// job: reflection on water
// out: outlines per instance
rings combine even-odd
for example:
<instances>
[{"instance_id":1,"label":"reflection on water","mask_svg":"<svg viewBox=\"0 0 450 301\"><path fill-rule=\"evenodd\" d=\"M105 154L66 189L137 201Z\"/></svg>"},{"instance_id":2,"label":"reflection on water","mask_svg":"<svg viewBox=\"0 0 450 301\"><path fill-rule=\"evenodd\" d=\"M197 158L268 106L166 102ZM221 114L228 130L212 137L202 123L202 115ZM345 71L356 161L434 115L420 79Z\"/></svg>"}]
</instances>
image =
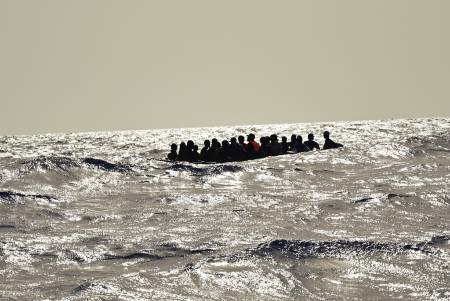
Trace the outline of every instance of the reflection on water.
<instances>
[{"instance_id":1,"label":"reflection on water","mask_svg":"<svg viewBox=\"0 0 450 301\"><path fill-rule=\"evenodd\" d=\"M402 298L408 300L450 300L450 119L429 119L277 125L237 127L0 137L0 300L345 300L385 300ZM188 138L200 143L205 139L215 137L220 140L254 131L257 137L274 133L290 137L291 133L306 135L312 131L318 138L323 130L330 130L333 138L345 144L343 149L287 155L237 163L209 164L170 163L164 160L169 144Z\"/></svg>"}]
</instances>

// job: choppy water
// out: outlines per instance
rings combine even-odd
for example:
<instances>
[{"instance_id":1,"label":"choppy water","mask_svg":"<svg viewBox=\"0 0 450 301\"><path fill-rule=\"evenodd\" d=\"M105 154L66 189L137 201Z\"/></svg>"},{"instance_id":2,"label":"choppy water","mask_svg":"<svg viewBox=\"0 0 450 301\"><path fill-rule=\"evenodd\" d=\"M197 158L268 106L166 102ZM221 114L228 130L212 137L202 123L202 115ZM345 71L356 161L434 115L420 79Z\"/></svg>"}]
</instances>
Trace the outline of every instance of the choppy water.
<instances>
[{"instance_id":1,"label":"choppy water","mask_svg":"<svg viewBox=\"0 0 450 301\"><path fill-rule=\"evenodd\" d=\"M406 300L450 300L450 119L423 119L188 129L0 137L0 300L386 300L402 298ZM321 144L320 132L330 130L333 139L346 145L343 149L288 155L245 162L207 165L163 162L169 143L192 138L198 143L207 138L227 138L252 131L258 136L274 133L283 135L315 133Z\"/></svg>"}]
</instances>

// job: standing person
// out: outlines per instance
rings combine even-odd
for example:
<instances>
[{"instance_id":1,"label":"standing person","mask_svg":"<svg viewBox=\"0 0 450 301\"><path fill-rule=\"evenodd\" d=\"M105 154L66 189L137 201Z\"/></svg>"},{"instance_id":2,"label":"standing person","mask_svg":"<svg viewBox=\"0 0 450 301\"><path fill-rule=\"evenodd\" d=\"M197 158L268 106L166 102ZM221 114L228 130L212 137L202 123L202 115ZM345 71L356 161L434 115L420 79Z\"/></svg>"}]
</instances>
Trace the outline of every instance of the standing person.
<instances>
[{"instance_id":1,"label":"standing person","mask_svg":"<svg viewBox=\"0 0 450 301\"><path fill-rule=\"evenodd\" d=\"M308 133L308 141L304 142L304 143L310 150L314 150L315 149L320 150L320 147L318 143L314 141L314 136L311 132L309 135Z\"/></svg>"},{"instance_id":2,"label":"standing person","mask_svg":"<svg viewBox=\"0 0 450 301\"><path fill-rule=\"evenodd\" d=\"M205 140L204 142L204 146L201 150L200 154L200 158L201 160L206 162L207 160L207 154L210 147L210 142L209 140Z\"/></svg>"},{"instance_id":3,"label":"standing person","mask_svg":"<svg viewBox=\"0 0 450 301\"><path fill-rule=\"evenodd\" d=\"M307 152L311 150L304 144L303 145L303 140L301 135L297 135L297 141L296 148L296 152Z\"/></svg>"},{"instance_id":4,"label":"standing person","mask_svg":"<svg viewBox=\"0 0 450 301\"><path fill-rule=\"evenodd\" d=\"M343 145L339 143L334 142L334 141L329 138L330 137L330 133L327 131L326 130L323 134L324 139L325 137L325 142L323 148L324 150L328 149L332 149L336 148L343 147Z\"/></svg>"},{"instance_id":5,"label":"standing person","mask_svg":"<svg viewBox=\"0 0 450 301\"><path fill-rule=\"evenodd\" d=\"M177 146L176 144L172 144L171 147L171 151L167 156L168 160L175 161L177 158Z\"/></svg>"}]
</instances>

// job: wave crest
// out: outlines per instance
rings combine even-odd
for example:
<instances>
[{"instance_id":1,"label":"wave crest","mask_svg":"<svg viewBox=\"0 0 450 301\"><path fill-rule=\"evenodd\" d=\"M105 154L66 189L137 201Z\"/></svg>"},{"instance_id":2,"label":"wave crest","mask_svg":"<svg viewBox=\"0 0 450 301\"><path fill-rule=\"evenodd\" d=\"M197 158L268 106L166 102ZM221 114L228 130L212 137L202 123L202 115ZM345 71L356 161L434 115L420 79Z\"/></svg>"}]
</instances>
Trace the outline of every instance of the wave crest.
<instances>
[{"instance_id":1,"label":"wave crest","mask_svg":"<svg viewBox=\"0 0 450 301\"><path fill-rule=\"evenodd\" d=\"M409 244L381 243L370 241L351 241L347 240L325 241L311 241L278 239L265 243L259 245L256 250L258 254L269 255L279 252L286 254L290 254L298 257L335 256L353 254L369 254L377 252L382 252L395 253L407 251L419 251L427 253L431 252L430 248L426 248L427 243L422 243L415 245Z\"/></svg>"},{"instance_id":2,"label":"wave crest","mask_svg":"<svg viewBox=\"0 0 450 301\"><path fill-rule=\"evenodd\" d=\"M222 165L212 165L205 167L199 167L188 164L177 163L173 165L168 168L169 170L178 171L184 171L192 173L193 175L200 176L214 175L221 174L225 172L239 172L244 170L242 166L226 164Z\"/></svg>"}]
</instances>

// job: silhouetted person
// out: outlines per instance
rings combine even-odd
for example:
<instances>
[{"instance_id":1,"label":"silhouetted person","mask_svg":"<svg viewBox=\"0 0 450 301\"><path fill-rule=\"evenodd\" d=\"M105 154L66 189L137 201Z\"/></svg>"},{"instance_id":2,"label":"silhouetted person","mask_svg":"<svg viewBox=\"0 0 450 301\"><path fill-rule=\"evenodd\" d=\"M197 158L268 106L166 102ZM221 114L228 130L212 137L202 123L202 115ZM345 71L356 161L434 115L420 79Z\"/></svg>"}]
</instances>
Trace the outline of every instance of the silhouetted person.
<instances>
[{"instance_id":1,"label":"silhouetted person","mask_svg":"<svg viewBox=\"0 0 450 301\"><path fill-rule=\"evenodd\" d=\"M260 138L261 143L261 147L260 149L259 156L262 158L268 156L270 153L270 141L267 136L266 138L265 136Z\"/></svg>"},{"instance_id":2,"label":"silhouetted person","mask_svg":"<svg viewBox=\"0 0 450 301\"><path fill-rule=\"evenodd\" d=\"M234 137L233 136L230 140L230 147L231 157L232 161L241 161L245 159L245 152L243 146L238 143L237 144L237 139Z\"/></svg>"},{"instance_id":3,"label":"silhouetted person","mask_svg":"<svg viewBox=\"0 0 450 301\"><path fill-rule=\"evenodd\" d=\"M219 148L218 157L218 162L226 162L231 161L231 152L230 148L229 143L227 140L223 140L222 143L220 150Z\"/></svg>"},{"instance_id":4,"label":"silhouetted person","mask_svg":"<svg viewBox=\"0 0 450 301\"><path fill-rule=\"evenodd\" d=\"M296 147L296 152L306 152L311 150L304 144L303 145L303 140L301 135L297 135L296 144L295 149Z\"/></svg>"},{"instance_id":5,"label":"silhouetted person","mask_svg":"<svg viewBox=\"0 0 450 301\"><path fill-rule=\"evenodd\" d=\"M176 160L178 155L177 154L177 146L176 144L172 144L171 146L171 150L169 154L167 156L168 160L172 160L172 161Z\"/></svg>"},{"instance_id":6,"label":"silhouetted person","mask_svg":"<svg viewBox=\"0 0 450 301\"><path fill-rule=\"evenodd\" d=\"M198 145L194 145L193 150L193 156L194 162L200 161L200 155L198 151Z\"/></svg>"},{"instance_id":7,"label":"silhouetted person","mask_svg":"<svg viewBox=\"0 0 450 301\"><path fill-rule=\"evenodd\" d=\"M245 137L241 135L239 136L238 137L238 142L243 148L245 150L247 144L245 142Z\"/></svg>"},{"instance_id":8,"label":"silhouetted person","mask_svg":"<svg viewBox=\"0 0 450 301\"><path fill-rule=\"evenodd\" d=\"M315 149L320 150L320 147L318 143L314 141L314 136L311 132L309 135L308 133L308 141L305 141L304 143L310 150L314 150Z\"/></svg>"},{"instance_id":9,"label":"silhouetted person","mask_svg":"<svg viewBox=\"0 0 450 301\"><path fill-rule=\"evenodd\" d=\"M207 161L212 162L217 162L218 158L218 154L221 146L217 139L215 138L214 137L211 141L211 146L208 151L207 154Z\"/></svg>"},{"instance_id":10,"label":"silhouetted person","mask_svg":"<svg viewBox=\"0 0 450 301\"><path fill-rule=\"evenodd\" d=\"M282 135L281 150L282 154L286 154L287 153L289 149L289 145L287 141L287 137L283 136Z\"/></svg>"},{"instance_id":11,"label":"silhouetted person","mask_svg":"<svg viewBox=\"0 0 450 301\"><path fill-rule=\"evenodd\" d=\"M289 143L289 150L292 151L296 151L295 147L297 143L296 138L297 138L295 134L292 134L291 137L291 141Z\"/></svg>"},{"instance_id":12,"label":"silhouetted person","mask_svg":"<svg viewBox=\"0 0 450 301\"><path fill-rule=\"evenodd\" d=\"M255 135L252 133L248 135L247 139L248 143L247 146L248 148L248 144L252 144L253 146L253 151L254 153L258 153L260 149L260 147L259 143L258 143L253 139L255 139Z\"/></svg>"},{"instance_id":13,"label":"silhouetted person","mask_svg":"<svg viewBox=\"0 0 450 301\"><path fill-rule=\"evenodd\" d=\"M248 143L247 146L246 150L247 154L247 159L250 160L258 158L257 153L254 149L254 144L250 143Z\"/></svg>"},{"instance_id":14,"label":"silhouetted person","mask_svg":"<svg viewBox=\"0 0 450 301\"><path fill-rule=\"evenodd\" d=\"M179 151L177 158L177 160L182 161L186 161L186 146L185 142L181 142L180 144Z\"/></svg>"},{"instance_id":15,"label":"silhouetted person","mask_svg":"<svg viewBox=\"0 0 450 301\"><path fill-rule=\"evenodd\" d=\"M329 138L330 134L328 131L325 131L323 134L324 139L325 137L325 142L323 148L324 150L328 149L332 149L336 148L343 147L343 145L339 143L337 143L333 141Z\"/></svg>"},{"instance_id":16,"label":"silhouetted person","mask_svg":"<svg viewBox=\"0 0 450 301\"><path fill-rule=\"evenodd\" d=\"M203 161L207 161L207 153L210 147L210 142L209 140L205 140L204 142L204 146L201 150L200 155L200 159Z\"/></svg>"},{"instance_id":17,"label":"silhouetted person","mask_svg":"<svg viewBox=\"0 0 450 301\"><path fill-rule=\"evenodd\" d=\"M194 142L191 140L190 139L187 143L186 148L186 160L190 162L194 162L195 161L194 146Z\"/></svg>"},{"instance_id":18,"label":"silhouetted person","mask_svg":"<svg viewBox=\"0 0 450 301\"><path fill-rule=\"evenodd\" d=\"M276 134L272 134L270 137L270 150L269 154L272 156L276 156L281 154L282 150L281 145L278 141L278 138Z\"/></svg>"}]
</instances>

